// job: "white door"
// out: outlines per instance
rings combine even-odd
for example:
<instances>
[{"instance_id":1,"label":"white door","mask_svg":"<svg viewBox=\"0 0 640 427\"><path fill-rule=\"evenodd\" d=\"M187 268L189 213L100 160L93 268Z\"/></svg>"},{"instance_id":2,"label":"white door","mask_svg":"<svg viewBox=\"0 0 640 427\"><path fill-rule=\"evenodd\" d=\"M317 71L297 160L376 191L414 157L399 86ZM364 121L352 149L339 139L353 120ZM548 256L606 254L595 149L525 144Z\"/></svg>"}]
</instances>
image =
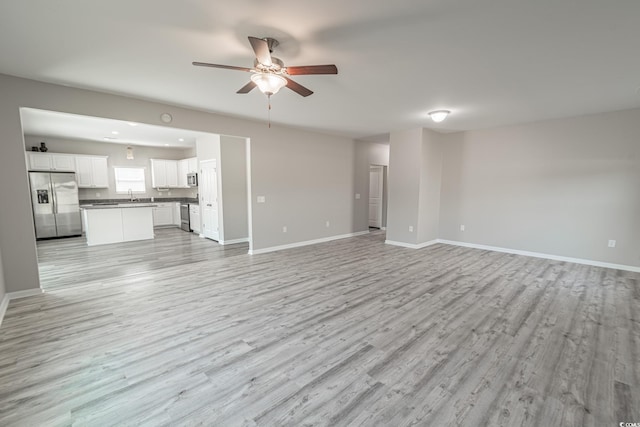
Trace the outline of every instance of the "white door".
<instances>
[{"instance_id":1,"label":"white door","mask_svg":"<svg viewBox=\"0 0 640 427\"><path fill-rule=\"evenodd\" d=\"M207 238L217 241L219 240L218 222L218 203L217 170L215 160L209 160L200 162L201 171L200 174L199 187L201 200L200 204L202 215L201 219L202 227L202 234Z\"/></svg>"},{"instance_id":2,"label":"white door","mask_svg":"<svg viewBox=\"0 0 640 427\"><path fill-rule=\"evenodd\" d=\"M382 228L382 211L383 205L382 201L383 197L383 166L370 166L370 176L369 199L369 227Z\"/></svg>"}]
</instances>

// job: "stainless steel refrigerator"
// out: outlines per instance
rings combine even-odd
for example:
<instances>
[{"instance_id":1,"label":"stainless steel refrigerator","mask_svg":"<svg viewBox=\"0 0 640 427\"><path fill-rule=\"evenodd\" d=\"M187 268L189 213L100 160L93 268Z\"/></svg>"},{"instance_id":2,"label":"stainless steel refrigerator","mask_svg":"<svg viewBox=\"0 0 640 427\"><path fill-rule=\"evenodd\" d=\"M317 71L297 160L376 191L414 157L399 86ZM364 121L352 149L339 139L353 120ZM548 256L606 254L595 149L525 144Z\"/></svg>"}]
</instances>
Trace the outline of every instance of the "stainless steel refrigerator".
<instances>
[{"instance_id":1,"label":"stainless steel refrigerator","mask_svg":"<svg viewBox=\"0 0 640 427\"><path fill-rule=\"evenodd\" d=\"M70 236L78 236L82 234L78 194L78 188L74 172L29 172L33 213L36 235L36 239Z\"/></svg>"}]
</instances>

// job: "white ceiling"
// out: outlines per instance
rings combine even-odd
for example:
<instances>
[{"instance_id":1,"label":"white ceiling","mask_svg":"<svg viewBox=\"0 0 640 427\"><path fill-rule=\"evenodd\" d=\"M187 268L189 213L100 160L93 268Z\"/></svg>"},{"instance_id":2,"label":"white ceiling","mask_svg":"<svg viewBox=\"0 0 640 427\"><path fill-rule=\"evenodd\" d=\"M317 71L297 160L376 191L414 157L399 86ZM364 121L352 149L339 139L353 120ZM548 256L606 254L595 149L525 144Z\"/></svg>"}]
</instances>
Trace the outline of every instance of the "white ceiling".
<instances>
[{"instance_id":1,"label":"white ceiling","mask_svg":"<svg viewBox=\"0 0 640 427\"><path fill-rule=\"evenodd\" d=\"M21 108L21 117L24 135L42 136L76 140L87 140L128 145L182 148L195 148L196 139L204 133L173 128L128 122L110 119L85 116L27 108Z\"/></svg>"},{"instance_id":2,"label":"white ceiling","mask_svg":"<svg viewBox=\"0 0 640 427\"><path fill-rule=\"evenodd\" d=\"M226 1L114 0L98 2L82 0L0 1L0 72L44 81L128 95L230 115L267 120L267 99L256 89L246 96L234 93L248 81L248 73L191 66L192 60L251 67L253 54L246 36L275 37L282 43L275 53L288 65L337 64L338 76L299 76L294 79L316 92L305 99L286 89L272 97L272 122L356 137L384 134L392 130L425 127L443 131L463 130L640 107L640 0L540 0L532 1L496 0L364 0L336 1L244 0ZM437 109L451 109L451 117L437 125L426 119L426 112Z\"/></svg>"}]
</instances>

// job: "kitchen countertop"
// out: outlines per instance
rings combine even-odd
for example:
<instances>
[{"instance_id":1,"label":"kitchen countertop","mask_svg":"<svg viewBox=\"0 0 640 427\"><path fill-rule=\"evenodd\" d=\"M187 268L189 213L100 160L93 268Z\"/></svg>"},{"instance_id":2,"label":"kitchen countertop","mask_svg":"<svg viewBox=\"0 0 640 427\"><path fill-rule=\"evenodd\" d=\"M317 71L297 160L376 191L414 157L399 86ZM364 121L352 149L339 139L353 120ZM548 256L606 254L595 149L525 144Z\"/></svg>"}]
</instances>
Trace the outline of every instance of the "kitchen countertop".
<instances>
[{"instance_id":1,"label":"kitchen countertop","mask_svg":"<svg viewBox=\"0 0 640 427\"><path fill-rule=\"evenodd\" d=\"M103 204L92 204L80 205L80 209L101 209L130 208L151 207L155 207L158 205L154 203L139 203L131 202L133 203Z\"/></svg>"}]
</instances>

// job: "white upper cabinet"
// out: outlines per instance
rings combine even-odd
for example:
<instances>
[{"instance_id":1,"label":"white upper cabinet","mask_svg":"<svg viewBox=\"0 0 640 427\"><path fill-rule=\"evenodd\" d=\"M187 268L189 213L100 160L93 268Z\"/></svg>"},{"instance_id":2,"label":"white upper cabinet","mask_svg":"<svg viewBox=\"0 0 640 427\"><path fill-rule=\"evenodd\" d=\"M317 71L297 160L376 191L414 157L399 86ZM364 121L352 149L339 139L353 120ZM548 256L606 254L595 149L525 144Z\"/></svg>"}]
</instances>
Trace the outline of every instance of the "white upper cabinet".
<instances>
[{"instance_id":1,"label":"white upper cabinet","mask_svg":"<svg viewBox=\"0 0 640 427\"><path fill-rule=\"evenodd\" d=\"M151 166L152 188L167 188L166 166L165 160L150 159Z\"/></svg>"},{"instance_id":2,"label":"white upper cabinet","mask_svg":"<svg viewBox=\"0 0 640 427\"><path fill-rule=\"evenodd\" d=\"M192 158L186 159L188 163L187 172L188 173L197 173L197 168L198 162L197 157Z\"/></svg>"},{"instance_id":3,"label":"white upper cabinet","mask_svg":"<svg viewBox=\"0 0 640 427\"><path fill-rule=\"evenodd\" d=\"M174 160L166 160L166 177L167 187L178 187L178 161Z\"/></svg>"},{"instance_id":4,"label":"white upper cabinet","mask_svg":"<svg viewBox=\"0 0 640 427\"><path fill-rule=\"evenodd\" d=\"M52 170L59 171L71 171L76 172L75 159L75 155L57 154L51 154L52 160Z\"/></svg>"},{"instance_id":5,"label":"white upper cabinet","mask_svg":"<svg viewBox=\"0 0 640 427\"><path fill-rule=\"evenodd\" d=\"M69 154L39 153L40 152L27 152L27 161L29 170L49 171L74 172L76 171L75 160L75 155Z\"/></svg>"},{"instance_id":6,"label":"white upper cabinet","mask_svg":"<svg viewBox=\"0 0 640 427\"><path fill-rule=\"evenodd\" d=\"M151 166L152 184L152 188L174 188L178 187L178 161L176 160L150 159Z\"/></svg>"},{"instance_id":7,"label":"white upper cabinet","mask_svg":"<svg viewBox=\"0 0 640 427\"><path fill-rule=\"evenodd\" d=\"M108 188L108 174L107 157L92 157L92 172L93 186L95 187Z\"/></svg>"},{"instance_id":8,"label":"white upper cabinet","mask_svg":"<svg viewBox=\"0 0 640 427\"><path fill-rule=\"evenodd\" d=\"M178 160L178 187L184 188L188 187L187 182L187 175L189 172L188 165L189 161L188 159Z\"/></svg>"},{"instance_id":9,"label":"white upper cabinet","mask_svg":"<svg viewBox=\"0 0 640 427\"><path fill-rule=\"evenodd\" d=\"M79 188L108 188L108 174L107 157L97 156L75 156L77 174L76 176Z\"/></svg>"}]
</instances>

